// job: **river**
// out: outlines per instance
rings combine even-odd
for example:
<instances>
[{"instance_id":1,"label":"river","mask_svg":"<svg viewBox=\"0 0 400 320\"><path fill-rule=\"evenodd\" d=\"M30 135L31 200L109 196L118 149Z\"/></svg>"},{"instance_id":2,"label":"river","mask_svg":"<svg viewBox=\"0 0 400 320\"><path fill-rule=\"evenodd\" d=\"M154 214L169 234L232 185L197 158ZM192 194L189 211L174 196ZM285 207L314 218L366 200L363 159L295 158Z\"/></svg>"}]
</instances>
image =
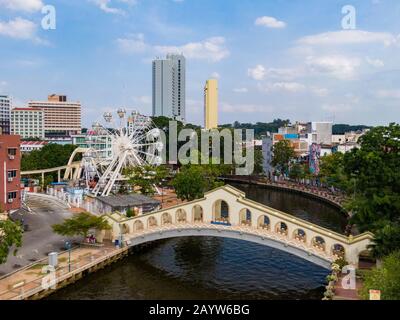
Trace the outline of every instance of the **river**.
<instances>
[{"instance_id":1,"label":"river","mask_svg":"<svg viewBox=\"0 0 400 320\"><path fill-rule=\"evenodd\" d=\"M323 294L327 270L289 254L272 248L239 240L204 237L187 237L159 241L138 249L134 253L122 261L87 277L51 295L46 299L222 299L321 299ZM234 186L245 191L249 198L338 232L343 232L346 225L346 218L340 210L326 203L294 193L270 189L263 187L230 183Z\"/></svg>"}]
</instances>

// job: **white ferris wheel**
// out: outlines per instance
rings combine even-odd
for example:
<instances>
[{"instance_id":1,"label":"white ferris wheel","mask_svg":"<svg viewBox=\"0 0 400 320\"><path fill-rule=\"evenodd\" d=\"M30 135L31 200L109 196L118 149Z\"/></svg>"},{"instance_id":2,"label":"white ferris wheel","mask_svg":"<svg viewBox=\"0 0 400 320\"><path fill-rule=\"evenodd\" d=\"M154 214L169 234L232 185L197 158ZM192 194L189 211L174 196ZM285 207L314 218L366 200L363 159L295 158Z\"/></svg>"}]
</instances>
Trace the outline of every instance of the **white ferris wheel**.
<instances>
[{"instance_id":1,"label":"white ferris wheel","mask_svg":"<svg viewBox=\"0 0 400 320\"><path fill-rule=\"evenodd\" d=\"M163 160L161 156L164 145L160 140L160 130L156 128L150 117L142 115L137 112L133 112L128 115L125 109L119 109L116 113L108 112L104 113L103 118L103 123L97 122L93 124L92 130L88 130L85 139L87 150L83 155L81 163L81 180L83 180L86 186L86 190L94 196L108 196L113 190L117 190L122 183L127 180L123 174L124 168L148 165L160 165Z\"/></svg>"}]
</instances>

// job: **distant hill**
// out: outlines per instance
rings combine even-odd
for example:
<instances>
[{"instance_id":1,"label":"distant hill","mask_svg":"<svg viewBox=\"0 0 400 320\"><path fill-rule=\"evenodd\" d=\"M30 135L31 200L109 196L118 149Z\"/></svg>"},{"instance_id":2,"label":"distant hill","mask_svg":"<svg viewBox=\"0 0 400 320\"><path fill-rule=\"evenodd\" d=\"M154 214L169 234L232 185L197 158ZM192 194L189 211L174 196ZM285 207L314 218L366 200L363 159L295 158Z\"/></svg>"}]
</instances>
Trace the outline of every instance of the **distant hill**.
<instances>
[{"instance_id":1,"label":"distant hill","mask_svg":"<svg viewBox=\"0 0 400 320\"><path fill-rule=\"evenodd\" d=\"M333 134L343 134L347 132L353 131L357 131L365 129L369 129L371 128L370 126L360 125L354 125L340 124L336 124L334 125L332 130Z\"/></svg>"}]
</instances>

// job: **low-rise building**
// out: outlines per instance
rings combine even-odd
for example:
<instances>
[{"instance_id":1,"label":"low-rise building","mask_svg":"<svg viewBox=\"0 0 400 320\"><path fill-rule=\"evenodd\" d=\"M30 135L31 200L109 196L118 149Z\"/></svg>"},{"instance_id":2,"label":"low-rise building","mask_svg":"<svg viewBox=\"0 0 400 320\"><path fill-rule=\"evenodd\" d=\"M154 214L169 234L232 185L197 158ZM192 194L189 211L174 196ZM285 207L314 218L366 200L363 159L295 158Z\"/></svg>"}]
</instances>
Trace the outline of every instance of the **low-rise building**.
<instances>
[{"instance_id":1,"label":"low-rise building","mask_svg":"<svg viewBox=\"0 0 400 320\"><path fill-rule=\"evenodd\" d=\"M0 135L0 207L1 205L0 211L5 212L11 212L20 209L21 205L21 193L20 170L20 162L21 158L20 147L20 137L17 135Z\"/></svg>"},{"instance_id":2,"label":"low-rise building","mask_svg":"<svg viewBox=\"0 0 400 320\"><path fill-rule=\"evenodd\" d=\"M29 153L33 151L38 151L40 150L50 142L44 141L21 141L21 143L20 147L21 153Z\"/></svg>"},{"instance_id":3,"label":"low-rise building","mask_svg":"<svg viewBox=\"0 0 400 320\"><path fill-rule=\"evenodd\" d=\"M130 194L128 195L116 195L104 196L96 197L94 206L95 208L95 212L102 214L112 213L117 211L125 215L129 209L136 215L144 214L150 212L160 209L161 202L152 198L139 194Z\"/></svg>"}]
</instances>

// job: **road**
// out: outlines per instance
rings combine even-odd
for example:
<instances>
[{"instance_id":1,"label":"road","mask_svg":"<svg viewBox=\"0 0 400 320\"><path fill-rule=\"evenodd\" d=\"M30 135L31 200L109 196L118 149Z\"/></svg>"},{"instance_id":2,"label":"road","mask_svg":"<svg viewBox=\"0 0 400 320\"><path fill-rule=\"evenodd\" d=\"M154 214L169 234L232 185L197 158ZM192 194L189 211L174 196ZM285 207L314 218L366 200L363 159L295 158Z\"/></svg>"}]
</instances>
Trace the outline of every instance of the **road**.
<instances>
[{"instance_id":1,"label":"road","mask_svg":"<svg viewBox=\"0 0 400 320\"><path fill-rule=\"evenodd\" d=\"M24 224L28 224L28 230L24 232L22 246L14 257L12 249L6 263L0 266L0 276L4 275L45 257L49 252L65 250L64 245L66 238L53 233L51 226L61 222L65 219L71 217L72 213L65 207L55 200L34 195L28 195L27 205L31 208L32 212L21 210L11 217L16 220L24 219Z\"/></svg>"}]
</instances>

